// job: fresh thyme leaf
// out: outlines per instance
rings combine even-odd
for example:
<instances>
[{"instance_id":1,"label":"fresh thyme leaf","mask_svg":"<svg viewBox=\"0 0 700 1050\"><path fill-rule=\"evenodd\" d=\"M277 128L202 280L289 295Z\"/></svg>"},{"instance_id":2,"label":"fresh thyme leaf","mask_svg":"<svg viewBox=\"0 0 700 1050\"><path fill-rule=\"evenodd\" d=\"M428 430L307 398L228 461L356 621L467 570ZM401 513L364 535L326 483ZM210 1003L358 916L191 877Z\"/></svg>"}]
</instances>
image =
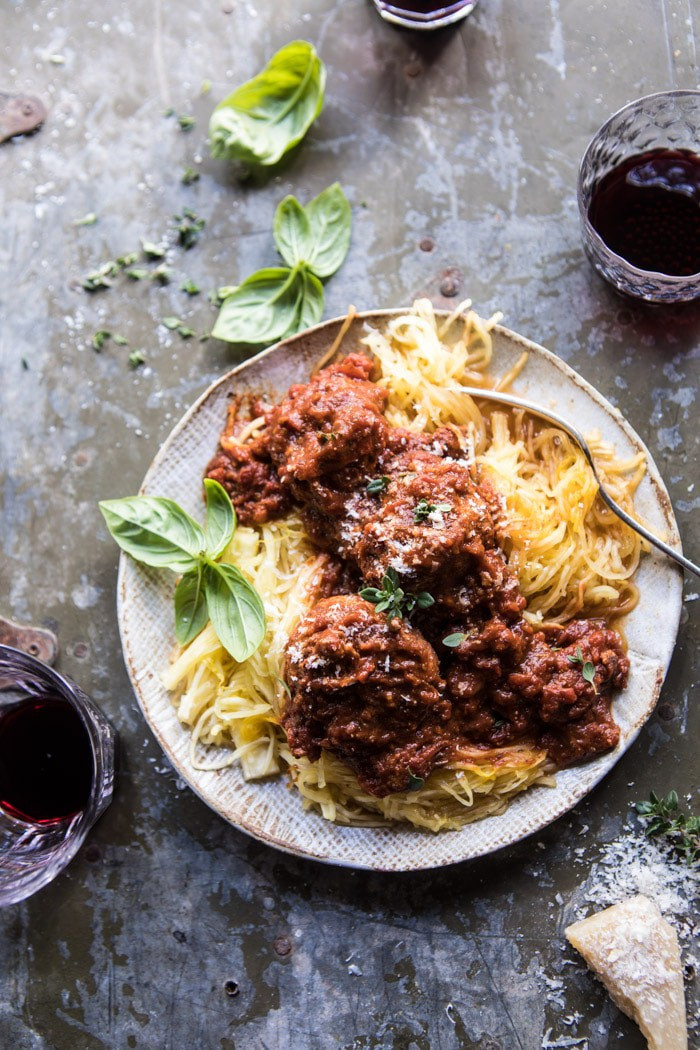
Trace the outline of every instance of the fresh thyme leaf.
<instances>
[{"instance_id":1,"label":"fresh thyme leaf","mask_svg":"<svg viewBox=\"0 0 700 1050\"><path fill-rule=\"evenodd\" d=\"M433 605L435 600L428 592L421 592L417 595L406 591L401 587L398 575L393 568L389 568L383 578L381 588L369 587L364 588L359 591L359 596L375 605L376 612L387 612L390 618L397 617L410 616L416 608L424 609Z\"/></svg>"},{"instance_id":2,"label":"fresh thyme leaf","mask_svg":"<svg viewBox=\"0 0 700 1050\"><path fill-rule=\"evenodd\" d=\"M163 258L165 254L165 248L162 246L146 240L142 238L141 241L143 254L149 259L154 260Z\"/></svg>"},{"instance_id":3,"label":"fresh thyme leaf","mask_svg":"<svg viewBox=\"0 0 700 1050\"><path fill-rule=\"evenodd\" d=\"M103 349L105 342L111 338L112 334L109 330L99 330L93 334L91 342L93 347L98 353Z\"/></svg>"},{"instance_id":4,"label":"fresh thyme leaf","mask_svg":"<svg viewBox=\"0 0 700 1050\"><path fill-rule=\"evenodd\" d=\"M97 214L91 211L81 218L73 221L73 226L78 227L84 227L91 226L97 223L98 219Z\"/></svg>"},{"instance_id":5,"label":"fresh thyme leaf","mask_svg":"<svg viewBox=\"0 0 700 1050\"><path fill-rule=\"evenodd\" d=\"M123 269L136 263L138 256L138 252L133 252L119 257L115 261L116 267Z\"/></svg>"},{"instance_id":6,"label":"fresh thyme leaf","mask_svg":"<svg viewBox=\"0 0 700 1050\"><path fill-rule=\"evenodd\" d=\"M126 276L130 279L136 281L149 277L149 271L145 269L136 267L132 267L124 271Z\"/></svg>"},{"instance_id":7,"label":"fresh thyme leaf","mask_svg":"<svg viewBox=\"0 0 700 1050\"><path fill-rule=\"evenodd\" d=\"M201 289L193 280L189 279L180 284L180 290L185 291L189 296L194 296L200 293Z\"/></svg>"},{"instance_id":8,"label":"fresh thyme leaf","mask_svg":"<svg viewBox=\"0 0 700 1050\"><path fill-rule=\"evenodd\" d=\"M165 327L170 330L176 330L182 322L178 317L169 316L161 319L161 324Z\"/></svg>"},{"instance_id":9,"label":"fresh thyme leaf","mask_svg":"<svg viewBox=\"0 0 700 1050\"><path fill-rule=\"evenodd\" d=\"M29 365L27 358L23 356L21 359L21 365L23 370L28 371L30 366Z\"/></svg>"},{"instance_id":10,"label":"fresh thyme leaf","mask_svg":"<svg viewBox=\"0 0 700 1050\"><path fill-rule=\"evenodd\" d=\"M172 279L174 271L163 263L162 263L150 273L150 278L162 285L168 285Z\"/></svg>"},{"instance_id":11,"label":"fresh thyme leaf","mask_svg":"<svg viewBox=\"0 0 700 1050\"><path fill-rule=\"evenodd\" d=\"M387 490L389 482L389 478L386 476L382 476L370 480L366 486L366 492L371 495L381 494Z\"/></svg>"},{"instance_id":12,"label":"fresh thyme leaf","mask_svg":"<svg viewBox=\"0 0 700 1050\"><path fill-rule=\"evenodd\" d=\"M582 650L580 646L577 646L576 650L574 655L567 655L567 659L570 663L575 664L584 664L584 659Z\"/></svg>"},{"instance_id":13,"label":"fresh thyme leaf","mask_svg":"<svg viewBox=\"0 0 700 1050\"><path fill-rule=\"evenodd\" d=\"M444 502L440 503L429 503L425 498L421 498L414 509L414 523L419 524L423 523L428 519L430 515L436 512L443 513L452 510L452 505Z\"/></svg>"},{"instance_id":14,"label":"fresh thyme leaf","mask_svg":"<svg viewBox=\"0 0 700 1050\"><path fill-rule=\"evenodd\" d=\"M119 333L113 333L112 338L115 344L121 346L128 346L128 340L124 336Z\"/></svg>"},{"instance_id":15,"label":"fresh thyme leaf","mask_svg":"<svg viewBox=\"0 0 700 1050\"><path fill-rule=\"evenodd\" d=\"M189 131L195 127L196 123L195 118L190 115L180 114L177 118L178 125L182 131Z\"/></svg>"},{"instance_id":16,"label":"fresh thyme leaf","mask_svg":"<svg viewBox=\"0 0 700 1050\"><path fill-rule=\"evenodd\" d=\"M597 695L597 689L595 683L595 677L596 669L594 664L590 661L585 661L581 670L582 676L587 682L593 686L594 691Z\"/></svg>"},{"instance_id":17,"label":"fresh thyme leaf","mask_svg":"<svg viewBox=\"0 0 700 1050\"><path fill-rule=\"evenodd\" d=\"M135 369L146 362L145 356L141 350L134 350L129 355L128 361L130 369Z\"/></svg>"},{"instance_id":18,"label":"fresh thyme leaf","mask_svg":"<svg viewBox=\"0 0 700 1050\"><path fill-rule=\"evenodd\" d=\"M661 798L652 790L649 800L636 803L634 808L646 825L645 834L649 839L666 838L669 851L692 866L700 862L700 816L694 815L687 816L679 810L679 802L677 793L671 790L665 798Z\"/></svg>"},{"instance_id":19,"label":"fresh thyme leaf","mask_svg":"<svg viewBox=\"0 0 700 1050\"><path fill-rule=\"evenodd\" d=\"M184 170L181 176L181 183L187 186L192 185L200 179L200 172L188 166Z\"/></svg>"},{"instance_id":20,"label":"fresh thyme leaf","mask_svg":"<svg viewBox=\"0 0 700 1050\"><path fill-rule=\"evenodd\" d=\"M455 632L448 635L442 639L442 644L450 648L456 648L464 641L467 636L465 632Z\"/></svg>"},{"instance_id":21,"label":"fresh thyme leaf","mask_svg":"<svg viewBox=\"0 0 700 1050\"><path fill-rule=\"evenodd\" d=\"M165 118L169 118L175 116L176 110L172 107L168 107L165 111L164 109L163 115Z\"/></svg>"},{"instance_id":22,"label":"fresh thyme leaf","mask_svg":"<svg viewBox=\"0 0 700 1050\"><path fill-rule=\"evenodd\" d=\"M177 328L178 334L184 339L188 339L196 335L195 331L184 324L180 324Z\"/></svg>"},{"instance_id":23,"label":"fresh thyme leaf","mask_svg":"<svg viewBox=\"0 0 700 1050\"><path fill-rule=\"evenodd\" d=\"M110 262L105 264L97 270L86 275L82 280L81 284L83 289L90 292L110 287L112 284L111 277L115 275L118 270L113 262Z\"/></svg>"},{"instance_id":24,"label":"fresh thyme leaf","mask_svg":"<svg viewBox=\"0 0 700 1050\"><path fill-rule=\"evenodd\" d=\"M196 215L191 209L185 208L180 215L176 215L174 219L176 226L178 244L186 250L190 249L197 243L200 234L206 225L205 220Z\"/></svg>"}]
</instances>

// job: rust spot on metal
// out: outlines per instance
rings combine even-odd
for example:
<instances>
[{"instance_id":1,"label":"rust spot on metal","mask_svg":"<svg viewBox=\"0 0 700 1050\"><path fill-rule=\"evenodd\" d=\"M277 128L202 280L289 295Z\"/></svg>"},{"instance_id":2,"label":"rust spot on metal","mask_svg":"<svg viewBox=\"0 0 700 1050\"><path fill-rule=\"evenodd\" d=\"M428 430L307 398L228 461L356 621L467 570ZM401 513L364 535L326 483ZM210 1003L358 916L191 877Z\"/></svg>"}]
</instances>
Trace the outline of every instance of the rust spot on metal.
<instances>
[{"instance_id":1,"label":"rust spot on metal","mask_svg":"<svg viewBox=\"0 0 700 1050\"><path fill-rule=\"evenodd\" d=\"M454 297L458 294L463 282L463 275L460 270L453 268L444 271L440 286L440 294L445 297L449 298Z\"/></svg>"},{"instance_id":2,"label":"rust spot on metal","mask_svg":"<svg viewBox=\"0 0 700 1050\"><path fill-rule=\"evenodd\" d=\"M0 92L0 143L19 135L28 134L37 130L43 123L47 115L47 109L41 100L32 96L16 95Z\"/></svg>"},{"instance_id":3,"label":"rust spot on metal","mask_svg":"<svg viewBox=\"0 0 700 1050\"><path fill-rule=\"evenodd\" d=\"M56 636L50 631L46 629L20 625L10 620L0 617L0 643L20 650L50 665L54 663L58 653L58 642Z\"/></svg>"},{"instance_id":4,"label":"rust spot on metal","mask_svg":"<svg viewBox=\"0 0 700 1050\"><path fill-rule=\"evenodd\" d=\"M273 946L275 953L281 957L285 957L291 953L292 949L291 941L286 936L280 936L275 939Z\"/></svg>"}]
</instances>

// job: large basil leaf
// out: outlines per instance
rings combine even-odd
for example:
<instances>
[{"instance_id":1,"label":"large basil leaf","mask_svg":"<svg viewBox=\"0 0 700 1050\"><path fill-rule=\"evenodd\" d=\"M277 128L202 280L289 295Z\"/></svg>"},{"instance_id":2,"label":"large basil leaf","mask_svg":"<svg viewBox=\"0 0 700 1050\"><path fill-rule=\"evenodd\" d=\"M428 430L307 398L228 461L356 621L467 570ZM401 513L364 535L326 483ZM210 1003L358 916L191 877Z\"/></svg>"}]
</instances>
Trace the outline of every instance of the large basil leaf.
<instances>
[{"instance_id":1,"label":"large basil leaf","mask_svg":"<svg viewBox=\"0 0 700 1050\"><path fill-rule=\"evenodd\" d=\"M99 506L111 535L122 549L138 561L157 568L166 567L178 572L186 572L196 566L198 556L206 544L201 527L172 500L159 497L138 497L101 501Z\"/></svg>"},{"instance_id":2,"label":"large basil leaf","mask_svg":"<svg viewBox=\"0 0 700 1050\"><path fill-rule=\"evenodd\" d=\"M255 345L270 344L285 336L290 335L319 320L323 309L323 290L318 280L300 267L292 269L277 267L258 271L244 281L224 302L212 331L213 337L233 343Z\"/></svg>"},{"instance_id":3,"label":"large basil leaf","mask_svg":"<svg viewBox=\"0 0 700 1050\"><path fill-rule=\"evenodd\" d=\"M181 646L185 646L195 638L205 626L208 620L207 605L203 587L202 569L199 565L197 568L183 575L177 585L174 598L175 610L175 627L177 643Z\"/></svg>"},{"instance_id":4,"label":"large basil leaf","mask_svg":"<svg viewBox=\"0 0 700 1050\"><path fill-rule=\"evenodd\" d=\"M238 88L215 108L209 126L211 155L267 166L275 164L302 139L322 108L326 77L325 67L311 44L305 41L294 41L276 53L262 72Z\"/></svg>"},{"instance_id":5,"label":"large basil leaf","mask_svg":"<svg viewBox=\"0 0 700 1050\"><path fill-rule=\"evenodd\" d=\"M230 541L235 531L236 525L236 515L229 495L219 482L208 478L204 482L206 505L205 537L208 557L215 559L221 555Z\"/></svg>"},{"instance_id":6,"label":"large basil leaf","mask_svg":"<svg viewBox=\"0 0 700 1050\"><path fill-rule=\"evenodd\" d=\"M225 563L208 563L205 568L205 592L209 615L216 634L222 644L238 662L243 662L257 650L265 635L266 623L264 608L258 593L237 568Z\"/></svg>"},{"instance_id":7,"label":"large basil leaf","mask_svg":"<svg viewBox=\"0 0 700 1050\"><path fill-rule=\"evenodd\" d=\"M319 278L328 278L338 269L346 257L350 242L351 222L350 206L340 185L337 181L321 193L304 207L291 195L286 197L277 208L274 223L274 233L277 249L290 267L304 262Z\"/></svg>"}]
</instances>

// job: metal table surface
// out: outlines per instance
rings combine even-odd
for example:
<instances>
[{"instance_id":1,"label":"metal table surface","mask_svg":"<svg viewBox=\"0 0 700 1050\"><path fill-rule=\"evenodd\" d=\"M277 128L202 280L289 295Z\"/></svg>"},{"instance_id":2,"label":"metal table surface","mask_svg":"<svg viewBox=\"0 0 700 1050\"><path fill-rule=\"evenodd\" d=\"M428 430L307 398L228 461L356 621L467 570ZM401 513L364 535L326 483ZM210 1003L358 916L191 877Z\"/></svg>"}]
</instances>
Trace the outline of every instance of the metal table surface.
<instances>
[{"instance_id":1,"label":"metal table surface","mask_svg":"<svg viewBox=\"0 0 700 1050\"><path fill-rule=\"evenodd\" d=\"M697 407L700 310L696 306L658 310L621 299L594 274L581 251L575 193L578 163L589 137L608 115L632 97L674 87L698 87L695 36L700 10L693 0L484 0L467 22L433 35L400 31L382 22L367 0L113 1L5 0L0 13L1 90L37 94L51 110L39 133L0 145L0 436L3 504L0 614L58 630L61 670L76 679L107 712L121 736L121 765L115 800L67 871L37 896L0 914L0 1045L20 1050L323 1048L534 1050L561 1037L590 1050L644 1047L638 1029L618 1012L562 937L578 890L601 851L630 821L629 802L656 790L696 791L698 714L693 698L700 624L697 580L688 580L679 641L659 708L612 774L572 813L532 839L478 862L403 877L333 869L275 852L232 829L187 790L169 767L139 713L122 661L115 611L116 549L101 522L96 500L134 492L162 439L197 394L241 357L224 344L181 339L158 324L164 315L178 315L199 332L210 329L215 313L203 294L189 299L178 287L186 276L210 290L275 262L271 228L275 205L289 191L305 200L339 178L353 206L353 240L347 262L327 286L326 314L409 303L419 293L446 307L468 294L483 315L500 308L507 325L557 352L618 405L648 444L669 485L688 554L700 555ZM242 182L224 164L207 159L206 126L212 104L258 70L276 49L296 37L314 41L329 69L325 109L300 150L269 178ZM184 206L207 219L199 245L175 258L176 278L168 287L124 280L92 296L80 289L80 277L104 261L159 238ZM110 342L97 354L89 341L99 328L122 332L147 360L138 370L128 368L128 349ZM197 120L187 133L163 113L170 107ZM180 182L186 165L202 172L195 185ZM94 211L95 225L74 224Z\"/></svg>"}]
</instances>

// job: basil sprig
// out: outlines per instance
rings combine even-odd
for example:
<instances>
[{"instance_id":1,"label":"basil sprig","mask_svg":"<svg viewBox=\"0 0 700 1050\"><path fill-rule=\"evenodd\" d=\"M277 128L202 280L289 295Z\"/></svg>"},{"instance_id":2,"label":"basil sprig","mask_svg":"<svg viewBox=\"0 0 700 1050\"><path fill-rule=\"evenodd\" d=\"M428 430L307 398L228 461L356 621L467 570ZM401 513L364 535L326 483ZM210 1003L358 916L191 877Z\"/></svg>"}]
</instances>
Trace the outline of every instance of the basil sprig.
<instances>
[{"instance_id":1,"label":"basil sprig","mask_svg":"<svg viewBox=\"0 0 700 1050\"><path fill-rule=\"evenodd\" d=\"M292 196L287 196L277 208L273 228L277 249L288 266L262 269L250 276L224 298L217 320L212 330L212 337L236 344L258 345L268 344L289 336L318 322L323 314L324 292L321 280L330 277L340 266L346 257L350 242L351 222L350 206L340 185L335 182L304 207Z\"/></svg>"},{"instance_id":2,"label":"basil sprig","mask_svg":"<svg viewBox=\"0 0 700 1050\"><path fill-rule=\"evenodd\" d=\"M274 165L302 139L322 109L326 78L325 66L310 43L301 40L292 42L277 52L259 74L239 87L214 109L209 126L211 156L265 166Z\"/></svg>"},{"instance_id":3,"label":"basil sprig","mask_svg":"<svg viewBox=\"0 0 700 1050\"><path fill-rule=\"evenodd\" d=\"M183 646L195 639L210 619L219 641L238 662L243 662L255 652L264 638L266 627L264 606L256 590L235 566L217 561L231 541L237 525L235 512L228 494L218 482L208 478L204 482L206 502L206 513L204 529L172 500L159 497L139 497L102 501L99 505L110 533L121 548L135 560L155 568L168 568L182 575L175 589L175 632L178 643Z\"/></svg>"}]
</instances>

